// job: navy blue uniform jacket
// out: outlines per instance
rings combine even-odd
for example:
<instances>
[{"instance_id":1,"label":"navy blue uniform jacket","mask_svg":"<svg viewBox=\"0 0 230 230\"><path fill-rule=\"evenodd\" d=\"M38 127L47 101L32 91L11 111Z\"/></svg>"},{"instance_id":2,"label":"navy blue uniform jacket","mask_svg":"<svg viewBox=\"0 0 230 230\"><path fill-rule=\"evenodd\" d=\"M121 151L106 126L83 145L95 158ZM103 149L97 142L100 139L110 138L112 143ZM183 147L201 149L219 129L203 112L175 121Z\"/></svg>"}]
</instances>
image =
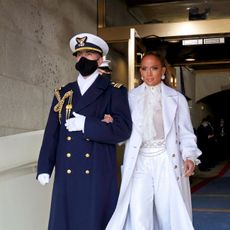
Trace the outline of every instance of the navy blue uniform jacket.
<instances>
[{"instance_id":1,"label":"navy blue uniform jacket","mask_svg":"<svg viewBox=\"0 0 230 230\"><path fill-rule=\"evenodd\" d=\"M104 230L115 208L117 200L118 192L116 166L116 144L129 138L130 137L132 124L127 95L127 91L125 87L115 88L107 77L99 76L82 97L77 82L73 82L60 89L61 98L69 90L73 90L73 108L71 114L71 118L73 111L86 116L84 132L80 131L70 132L65 128L65 106L68 100L66 98L62 111L61 123L59 122L58 113L54 111L54 107L59 101L54 97L48 120L38 161L37 175L44 173L51 175L55 166L55 174L51 206L49 225L48 230ZM113 118L113 123L107 124L101 121L105 114L110 114Z\"/></svg>"}]
</instances>

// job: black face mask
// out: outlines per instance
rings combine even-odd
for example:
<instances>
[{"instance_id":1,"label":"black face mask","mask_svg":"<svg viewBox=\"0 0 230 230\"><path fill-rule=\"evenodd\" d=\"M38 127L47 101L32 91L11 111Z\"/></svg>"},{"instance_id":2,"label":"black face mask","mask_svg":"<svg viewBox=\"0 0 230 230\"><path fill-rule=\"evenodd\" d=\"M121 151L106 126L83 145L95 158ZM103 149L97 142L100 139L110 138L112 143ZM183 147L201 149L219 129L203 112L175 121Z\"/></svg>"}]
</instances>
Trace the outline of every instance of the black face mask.
<instances>
[{"instance_id":1,"label":"black face mask","mask_svg":"<svg viewBox=\"0 0 230 230\"><path fill-rule=\"evenodd\" d=\"M76 63L75 68L80 72L82 76L87 76L92 74L98 67L98 65L97 60L90 60L84 57L81 57L79 61L79 62Z\"/></svg>"}]
</instances>

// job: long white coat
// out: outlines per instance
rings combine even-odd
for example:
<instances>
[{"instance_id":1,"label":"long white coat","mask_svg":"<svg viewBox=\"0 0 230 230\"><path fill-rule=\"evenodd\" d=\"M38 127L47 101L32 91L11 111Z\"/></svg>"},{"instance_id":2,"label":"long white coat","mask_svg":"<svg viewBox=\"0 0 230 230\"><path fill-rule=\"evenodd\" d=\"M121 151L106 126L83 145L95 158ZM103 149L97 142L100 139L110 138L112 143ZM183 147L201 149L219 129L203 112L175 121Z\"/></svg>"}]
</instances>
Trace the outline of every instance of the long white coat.
<instances>
[{"instance_id":1,"label":"long white coat","mask_svg":"<svg viewBox=\"0 0 230 230\"><path fill-rule=\"evenodd\" d=\"M183 165L183 160L190 158L196 160L201 153L196 144L196 137L194 134L187 102L184 96L180 93L161 82L162 102L162 107L164 130L166 145L166 149L174 169L174 172L187 208L190 218L192 215L190 186L188 177L183 176L184 172ZM144 115L143 117L144 95L145 85L143 84L129 92L129 101L132 115L133 125L132 133L130 138L126 143L124 158L122 169L122 181L117 205L114 213L110 221L107 226L106 230L125 230L129 229L128 218L129 213L128 211L132 186L132 178L139 151L142 141L142 130ZM170 223L173 225L171 229L176 229L176 223ZM173 220L173 213L177 212L178 210L174 210L171 214ZM175 200L175 197L171 198ZM180 210L182 212L185 210Z\"/></svg>"}]
</instances>

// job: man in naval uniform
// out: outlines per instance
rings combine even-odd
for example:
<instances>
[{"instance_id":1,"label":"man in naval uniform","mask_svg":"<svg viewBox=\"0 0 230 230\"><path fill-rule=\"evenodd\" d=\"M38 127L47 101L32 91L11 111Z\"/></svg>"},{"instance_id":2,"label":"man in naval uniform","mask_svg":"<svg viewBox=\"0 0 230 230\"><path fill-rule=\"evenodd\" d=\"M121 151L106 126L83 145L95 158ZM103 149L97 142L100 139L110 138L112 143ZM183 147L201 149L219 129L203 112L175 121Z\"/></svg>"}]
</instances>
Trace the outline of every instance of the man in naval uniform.
<instances>
[{"instance_id":1,"label":"man in naval uniform","mask_svg":"<svg viewBox=\"0 0 230 230\"><path fill-rule=\"evenodd\" d=\"M109 65L110 61L111 60L104 60L102 64L98 67L99 72L104 75L110 78L111 78L112 70Z\"/></svg>"},{"instance_id":2,"label":"man in naval uniform","mask_svg":"<svg viewBox=\"0 0 230 230\"><path fill-rule=\"evenodd\" d=\"M103 61L103 57L107 54L109 49L107 43L99 37L88 33L84 33L74 36L70 41L70 47L76 59L76 69L80 71L76 81L68 84L60 89L56 89L48 120L38 161L37 172L37 179L43 185L49 183L50 177L55 166L55 173L48 230L104 230L115 208L118 192L116 173L116 144L125 140L130 137L132 125L128 101L126 88L120 84L111 82L109 78L101 75L97 69ZM105 117L107 113L113 117L113 121L109 123L105 122Z\"/></svg>"}]
</instances>

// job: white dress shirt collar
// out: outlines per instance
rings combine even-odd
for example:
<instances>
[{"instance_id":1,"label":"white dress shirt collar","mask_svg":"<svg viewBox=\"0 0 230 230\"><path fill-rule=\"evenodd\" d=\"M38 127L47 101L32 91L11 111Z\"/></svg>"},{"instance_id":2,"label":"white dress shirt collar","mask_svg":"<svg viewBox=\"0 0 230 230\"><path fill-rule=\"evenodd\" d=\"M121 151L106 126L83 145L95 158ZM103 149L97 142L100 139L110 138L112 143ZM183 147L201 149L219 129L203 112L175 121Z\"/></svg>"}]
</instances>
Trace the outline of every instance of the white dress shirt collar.
<instances>
[{"instance_id":1,"label":"white dress shirt collar","mask_svg":"<svg viewBox=\"0 0 230 230\"><path fill-rule=\"evenodd\" d=\"M158 85L150 86L148 85L144 82L143 84L145 85L145 89L151 89L151 91L156 91L158 93L162 92L161 91L161 83L157 84Z\"/></svg>"},{"instance_id":2,"label":"white dress shirt collar","mask_svg":"<svg viewBox=\"0 0 230 230\"><path fill-rule=\"evenodd\" d=\"M80 90L82 96L83 95L93 83L97 78L99 74L99 73L97 69L95 72L90 75L86 77L84 77L79 73L77 80Z\"/></svg>"}]
</instances>

